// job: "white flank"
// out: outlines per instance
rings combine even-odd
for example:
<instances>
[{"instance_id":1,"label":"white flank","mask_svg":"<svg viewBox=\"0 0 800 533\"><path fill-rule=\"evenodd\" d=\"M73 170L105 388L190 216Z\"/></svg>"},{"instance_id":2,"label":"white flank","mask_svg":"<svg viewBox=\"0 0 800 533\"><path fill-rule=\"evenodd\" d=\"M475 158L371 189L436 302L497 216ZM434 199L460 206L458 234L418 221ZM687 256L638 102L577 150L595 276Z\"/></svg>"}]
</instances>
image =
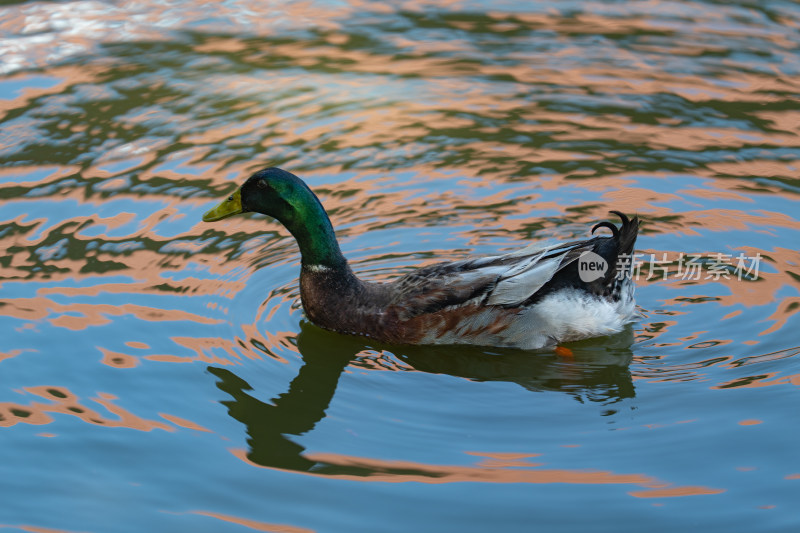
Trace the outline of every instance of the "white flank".
<instances>
[{"instance_id":1,"label":"white flank","mask_svg":"<svg viewBox=\"0 0 800 533\"><path fill-rule=\"evenodd\" d=\"M483 308L464 318L455 328L445 331L434 329L427 334L423 342L442 344L457 344L462 343L512 347L532 350L554 345L559 343L593 337L610 335L621 331L626 324L634 320L636 316L635 305L633 297L634 286L631 282L624 289L620 301L614 302L599 298L574 289L565 289L547 296L530 308L521 309L508 328L498 333L481 332L496 320L507 320L508 316L505 311L496 307Z\"/></svg>"}]
</instances>

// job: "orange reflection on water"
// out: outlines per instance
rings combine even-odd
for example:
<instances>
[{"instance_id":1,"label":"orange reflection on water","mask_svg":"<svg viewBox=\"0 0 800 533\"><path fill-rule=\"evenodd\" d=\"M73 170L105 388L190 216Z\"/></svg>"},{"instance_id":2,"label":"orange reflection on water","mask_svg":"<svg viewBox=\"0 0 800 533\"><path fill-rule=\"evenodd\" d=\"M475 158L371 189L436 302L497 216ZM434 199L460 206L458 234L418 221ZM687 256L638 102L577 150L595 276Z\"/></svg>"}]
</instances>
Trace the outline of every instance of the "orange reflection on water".
<instances>
[{"instance_id":1,"label":"orange reflection on water","mask_svg":"<svg viewBox=\"0 0 800 533\"><path fill-rule=\"evenodd\" d=\"M530 454L517 456L507 467L501 463L509 460L508 456L495 466L469 466L431 465L407 461L390 461L328 453L311 453L303 456L322 465L357 470L359 474L336 473L300 472L307 475L346 479L354 481L401 482L414 482L432 484L467 482L496 483L563 484L608 484L637 485L648 490L629 493L638 497L645 497L651 494L655 497L670 497L724 493L724 490L698 486L673 487L653 477L642 474L619 474L607 471L568 470L562 469L538 469L534 463L524 464L531 469L522 469L516 462L521 457L532 457ZM231 453L249 465L261 468L271 468L252 462L247 455L247 449L229 449ZM474 452L470 454L493 458L495 454Z\"/></svg>"},{"instance_id":2,"label":"orange reflection on water","mask_svg":"<svg viewBox=\"0 0 800 533\"><path fill-rule=\"evenodd\" d=\"M135 368L138 364L138 359L134 356L118 352L111 351L99 346L96 347L102 352L103 356L101 362L106 365L118 368Z\"/></svg>"},{"instance_id":3,"label":"orange reflection on water","mask_svg":"<svg viewBox=\"0 0 800 533\"><path fill-rule=\"evenodd\" d=\"M28 393L44 398L51 403L45 403L34 401L27 405L7 402L0 403L0 427L9 427L21 423L40 425L51 423L54 419L47 413L55 413L64 414L76 417L90 424L111 427L124 427L141 431L150 431L154 429L160 429L168 431L174 431L174 427L155 420L148 420L138 416L114 404L113 401L117 399L114 395L100 392L92 401L100 405L117 418L110 418L91 408L81 403L78 397L66 388L51 386L36 386L23 389Z\"/></svg>"},{"instance_id":4,"label":"orange reflection on water","mask_svg":"<svg viewBox=\"0 0 800 533\"><path fill-rule=\"evenodd\" d=\"M37 350L29 349L15 349L8 352L0 352L0 361L1 361L15 357L25 352L31 352Z\"/></svg>"},{"instance_id":5,"label":"orange reflection on water","mask_svg":"<svg viewBox=\"0 0 800 533\"><path fill-rule=\"evenodd\" d=\"M191 359L211 364L217 364L225 366L237 364L242 359L236 346L231 340L211 337L190 337L174 336L169 338L177 344L194 351L196 355ZM209 355L213 352L217 352L220 350L224 351L230 358L226 358L218 355ZM159 356L157 360L164 361L166 356Z\"/></svg>"},{"instance_id":6,"label":"orange reflection on water","mask_svg":"<svg viewBox=\"0 0 800 533\"><path fill-rule=\"evenodd\" d=\"M794 162L789 162L766 160L756 160L752 161L724 162L710 163L708 166L712 171L724 175L740 176L745 177L757 176L765 178L768 177L783 177L791 179L800 179L800 167Z\"/></svg>"},{"instance_id":7,"label":"orange reflection on water","mask_svg":"<svg viewBox=\"0 0 800 533\"><path fill-rule=\"evenodd\" d=\"M762 420L754 419L745 419L747 420L742 420L737 424L744 426L758 425L763 423L763 421Z\"/></svg>"},{"instance_id":8,"label":"orange reflection on water","mask_svg":"<svg viewBox=\"0 0 800 533\"><path fill-rule=\"evenodd\" d=\"M47 386L25 387L25 392L44 398L51 403L32 402L27 405L9 402L0 403L0 427L10 427L20 423L36 425L45 425L53 422L52 414L64 414L76 417L93 425L117 428L121 427L148 432L154 429L169 431L175 431L175 427L156 420L144 419L114 404L117 397L111 394L99 392L92 401L99 404L117 418L110 418L80 402L77 396L64 387ZM212 431L185 418L165 413L157 413L164 419L179 427L204 432ZM48 433L41 433L42 436L56 436Z\"/></svg>"},{"instance_id":9,"label":"orange reflection on water","mask_svg":"<svg viewBox=\"0 0 800 533\"><path fill-rule=\"evenodd\" d=\"M768 120L773 123L771 128L790 133L793 133L799 137L800 137L800 111L786 109L779 112L767 111L758 113L758 117Z\"/></svg>"},{"instance_id":10,"label":"orange reflection on water","mask_svg":"<svg viewBox=\"0 0 800 533\"><path fill-rule=\"evenodd\" d=\"M241 281L229 281L217 279L202 279L189 276L182 278L179 282L175 282L163 276L165 270L149 268L142 268L142 270L134 269L137 278L140 273L148 278L144 281L134 281L123 283L108 283L98 284L82 287L44 287L37 290L38 296L59 295L74 297L79 296L96 296L103 293L114 294L127 294L139 292L157 293L165 287L193 295L213 295L231 299L247 285ZM144 260L146 257L136 257L131 263ZM182 266L174 264L175 270L180 270ZM95 273L91 276L95 279L102 276ZM74 271L70 271L68 276L74 276ZM58 264L63 267L63 262Z\"/></svg>"},{"instance_id":11,"label":"orange reflection on water","mask_svg":"<svg viewBox=\"0 0 800 533\"><path fill-rule=\"evenodd\" d=\"M4 182L0 187L0 191L5 187L39 187L77 173L81 168L74 165L61 165L57 166L37 165L31 166L19 166L0 168L0 179ZM11 178L16 177L22 178L36 174L36 179L29 181L19 181Z\"/></svg>"},{"instance_id":12,"label":"orange reflection on water","mask_svg":"<svg viewBox=\"0 0 800 533\"><path fill-rule=\"evenodd\" d=\"M687 496L710 495L719 494L726 491L723 489L712 489L707 487L695 486L687 486L684 487L656 488L644 491L629 492L630 495L639 498L661 498Z\"/></svg>"},{"instance_id":13,"label":"orange reflection on water","mask_svg":"<svg viewBox=\"0 0 800 533\"><path fill-rule=\"evenodd\" d=\"M211 432L211 430L204 427L187 419L164 413L158 413L161 417L172 423L177 426L202 432Z\"/></svg>"},{"instance_id":14,"label":"orange reflection on water","mask_svg":"<svg viewBox=\"0 0 800 533\"><path fill-rule=\"evenodd\" d=\"M137 349L149 349L150 347L149 345L143 342L135 341L127 341L124 345Z\"/></svg>"},{"instance_id":15,"label":"orange reflection on water","mask_svg":"<svg viewBox=\"0 0 800 533\"><path fill-rule=\"evenodd\" d=\"M774 322L772 326L759 333L760 336L766 335L779 330L785 326L790 317L796 314L800 308L800 297L786 297L781 301L776 309L767 319Z\"/></svg>"},{"instance_id":16,"label":"orange reflection on water","mask_svg":"<svg viewBox=\"0 0 800 533\"><path fill-rule=\"evenodd\" d=\"M96 81L97 75L106 71L105 67L90 63L83 63L79 65L48 66L47 71L47 77L53 80L60 80L52 86L46 88L31 86L25 86L24 81L31 75L26 72L11 76L5 75L2 79L23 82L23 86L18 97L12 99L0 98L0 113L29 105L30 103L47 95L54 95L61 94L72 85L83 83L91 83Z\"/></svg>"},{"instance_id":17,"label":"orange reflection on water","mask_svg":"<svg viewBox=\"0 0 800 533\"><path fill-rule=\"evenodd\" d=\"M800 386L800 374L794 374L782 375L777 371L772 372L760 372L756 375L736 378L711 387L717 389L737 388L741 387L752 388L790 384L791 385ZM726 362L724 366L733 369L755 364L770 363L797 356L800 352L800 347L791 348L764 354L749 355L732 361Z\"/></svg>"},{"instance_id":18,"label":"orange reflection on water","mask_svg":"<svg viewBox=\"0 0 800 533\"><path fill-rule=\"evenodd\" d=\"M238 517L224 514L207 511L190 511L191 514L206 516L242 526L258 531L273 533L314 533L314 530L294 526L279 524L275 524L253 520Z\"/></svg>"},{"instance_id":19,"label":"orange reflection on water","mask_svg":"<svg viewBox=\"0 0 800 533\"><path fill-rule=\"evenodd\" d=\"M793 376L779 376L779 372L771 372L769 373L762 373L757 376L749 376L742 378L738 378L727 381L711 387L713 389L742 388L753 388L780 385L784 385L792 382ZM794 384L800 384L799 380Z\"/></svg>"},{"instance_id":20,"label":"orange reflection on water","mask_svg":"<svg viewBox=\"0 0 800 533\"><path fill-rule=\"evenodd\" d=\"M97 326L110 323L113 316L132 315L139 319L147 321L189 321L199 324L210 325L224 323L222 319L215 319L176 309L163 309L132 304L124 304L117 306L109 304L86 304L82 303L60 304L44 297L8 299L4 301L5 305L0 306L0 314L26 320L40 320L47 319L52 325L78 331L83 330L91 326Z\"/></svg>"},{"instance_id":21,"label":"orange reflection on water","mask_svg":"<svg viewBox=\"0 0 800 533\"><path fill-rule=\"evenodd\" d=\"M10 528L17 529L31 533L74 533L74 532L66 530L40 527L28 525L16 524L13 525L9 524L0 524L0 529L5 528Z\"/></svg>"},{"instance_id":22,"label":"orange reflection on water","mask_svg":"<svg viewBox=\"0 0 800 533\"><path fill-rule=\"evenodd\" d=\"M545 463L536 463L528 461L529 458L541 456L543 454L525 454L508 452L504 453L496 452L491 453L467 452L466 454L484 458L475 465L477 466L491 468L533 467L541 466Z\"/></svg>"}]
</instances>

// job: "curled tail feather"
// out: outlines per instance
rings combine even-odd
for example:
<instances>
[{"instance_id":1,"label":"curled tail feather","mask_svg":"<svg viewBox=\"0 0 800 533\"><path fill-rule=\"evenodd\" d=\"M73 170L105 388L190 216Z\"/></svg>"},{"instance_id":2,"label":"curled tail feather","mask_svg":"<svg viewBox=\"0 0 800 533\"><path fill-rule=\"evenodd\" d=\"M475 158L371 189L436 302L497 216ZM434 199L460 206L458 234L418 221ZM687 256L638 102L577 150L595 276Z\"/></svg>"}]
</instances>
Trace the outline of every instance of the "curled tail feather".
<instances>
[{"instance_id":1,"label":"curled tail feather","mask_svg":"<svg viewBox=\"0 0 800 533\"><path fill-rule=\"evenodd\" d=\"M631 220L623 213L619 211L613 210L608 212L615 215L620 218L622 224L619 228L611 222L607 221L600 222L593 227L591 231L592 235L598 229L603 227L611 230L613 238L617 241L618 254L632 254L634 245L638 234L638 230L640 222L636 214Z\"/></svg>"},{"instance_id":2,"label":"curled tail feather","mask_svg":"<svg viewBox=\"0 0 800 533\"><path fill-rule=\"evenodd\" d=\"M633 256L634 247L638 232L640 222L637 215L630 218L620 211L613 210L609 212L620 218L621 224L619 227L608 221L603 221L595 225L592 229L593 234L598 228L608 228L612 233L612 237L616 250L613 251L609 250L613 256L606 258L612 262L616 262L615 268L609 270L603 280L603 284L609 284L618 275L617 268L629 269L633 262Z\"/></svg>"},{"instance_id":3,"label":"curled tail feather","mask_svg":"<svg viewBox=\"0 0 800 533\"><path fill-rule=\"evenodd\" d=\"M632 255L636 239L638 235L638 231L640 223L638 216L634 215L630 220L624 213L617 211L610 211L610 213L617 215L621 220L622 224L615 235L614 235L618 242L618 255Z\"/></svg>"}]
</instances>

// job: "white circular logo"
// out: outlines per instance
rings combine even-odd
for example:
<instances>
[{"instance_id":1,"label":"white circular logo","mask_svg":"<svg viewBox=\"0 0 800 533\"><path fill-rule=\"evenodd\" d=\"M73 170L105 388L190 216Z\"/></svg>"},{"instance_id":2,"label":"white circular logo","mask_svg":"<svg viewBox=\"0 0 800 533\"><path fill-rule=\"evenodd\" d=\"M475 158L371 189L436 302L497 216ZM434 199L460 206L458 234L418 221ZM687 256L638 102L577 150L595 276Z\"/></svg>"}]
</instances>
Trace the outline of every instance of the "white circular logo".
<instances>
[{"instance_id":1,"label":"white circular logo","mask_svg":"<svg viewBox=\"0 0 800 533\"><path fill-rule=\"evenodd\" d=\"M581 280L588 283L603 277L608 269L608 265L605 259L596 253L589 251L585 251L578 257L578 268L579 276Z\"/></svg>"}]
</instances>

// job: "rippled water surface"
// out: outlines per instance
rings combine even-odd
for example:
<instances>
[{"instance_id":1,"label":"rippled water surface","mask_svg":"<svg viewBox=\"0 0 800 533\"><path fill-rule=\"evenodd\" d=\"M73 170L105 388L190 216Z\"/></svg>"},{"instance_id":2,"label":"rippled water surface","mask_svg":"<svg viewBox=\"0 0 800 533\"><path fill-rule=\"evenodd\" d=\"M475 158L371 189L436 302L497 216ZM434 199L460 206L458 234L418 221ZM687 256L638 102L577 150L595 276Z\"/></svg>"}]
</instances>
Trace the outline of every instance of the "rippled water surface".
<instances>
[{"instance_id":1,"label":"rippled water surface","mask_svg":"<svg viewBox=\"0 0 800 533\"><path fill-rule=\"evenodd\" d=\"M0 9L0 311L0 527L19 531L118 532L166 531L383 532L434 531L800 531L800 317L800 5L795 2L424 2L123 2L4 2ZM637 248L639 321L620 335L569 344L571 353L387 346L322 331L304 320L297 285L299 253L286 229L260 214L203 224L199 217L256 168L280 165L305 178L328 208L345 252L356 270L368 279L388 279L419 264L515 249L533 241L582 238L614 208L644 220Z\"/></svg>"}]
</instances>

